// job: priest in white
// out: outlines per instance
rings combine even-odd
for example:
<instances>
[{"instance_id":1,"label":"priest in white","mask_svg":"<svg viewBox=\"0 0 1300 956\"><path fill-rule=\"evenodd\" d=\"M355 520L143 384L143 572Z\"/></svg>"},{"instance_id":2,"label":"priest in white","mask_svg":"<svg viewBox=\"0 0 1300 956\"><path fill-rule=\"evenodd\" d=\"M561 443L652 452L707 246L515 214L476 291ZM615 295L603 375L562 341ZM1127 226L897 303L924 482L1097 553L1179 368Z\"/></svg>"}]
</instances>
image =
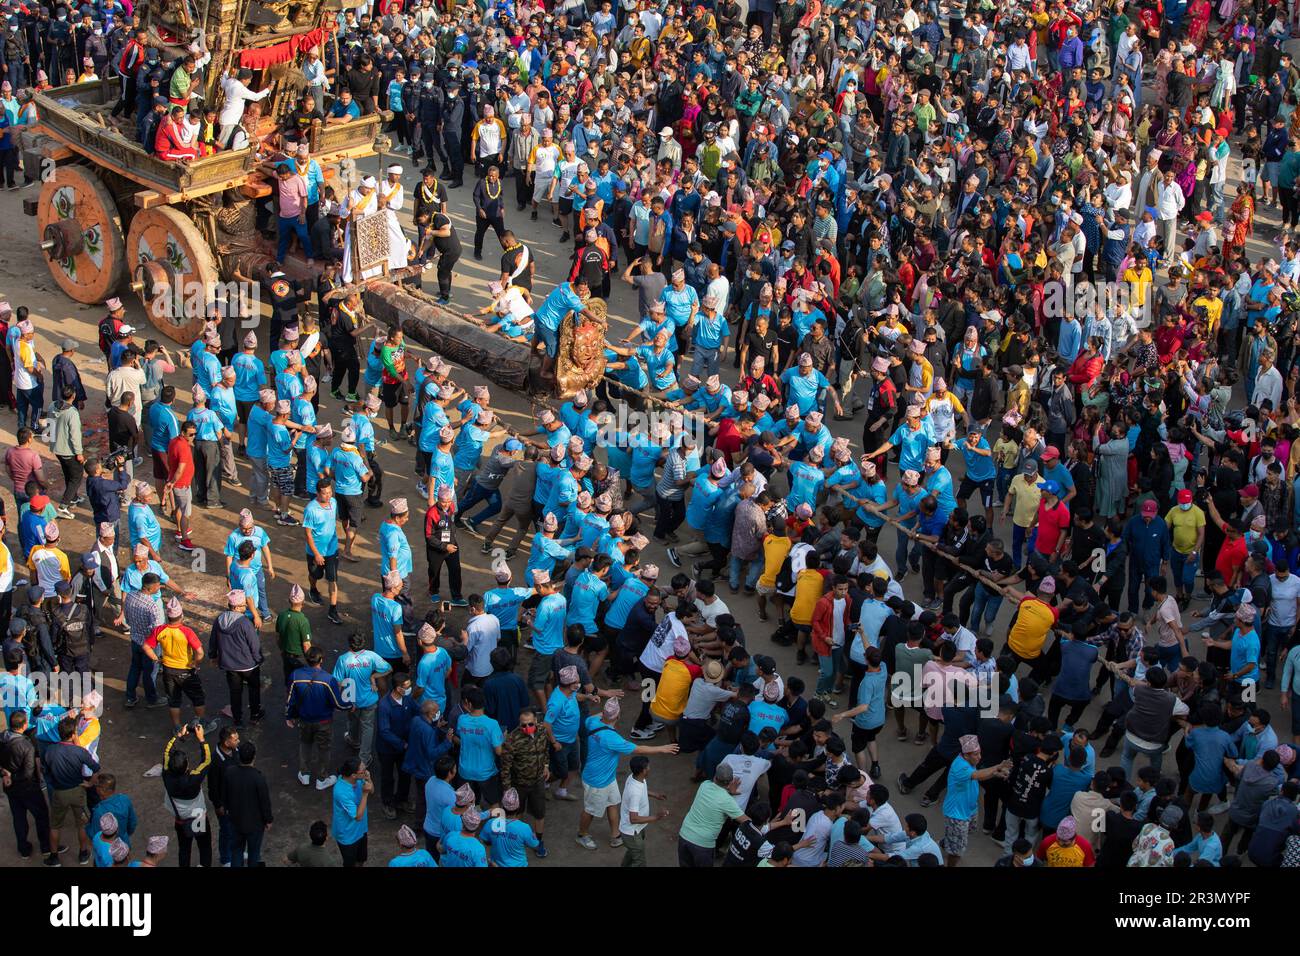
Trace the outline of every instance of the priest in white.
<instances>
[{"instance_id":1,"label":"priest in white","mask_svg":"<svg viewBox=\"0 0 1300 956\"><path fill-rule=\"evenodd\" d=\"M361 181L358 187L347 196L340 214L345 221L344 250L343 266L341 275L344 285L376 276L382 273L382 267L376 266L367 270L360 277L354 276L354 227L357 220L378 211L377 180L371 176L366 176Z\"/></svg>"},{"instance_id":2,"label":"priest in white","mask_svg":"<svg viewBox=\"0 0 1300 956\"><path fill-rule=\"evenodd\" d=\"M398 216L404 205L404 189L401 182L403 168L396 163L387 167L387 181L379 187L379 207L386 211L389 231L389 249L388 266L390 272L407 267L409 259L409 242L400 224Z\"/></svg>"}]
</instances>

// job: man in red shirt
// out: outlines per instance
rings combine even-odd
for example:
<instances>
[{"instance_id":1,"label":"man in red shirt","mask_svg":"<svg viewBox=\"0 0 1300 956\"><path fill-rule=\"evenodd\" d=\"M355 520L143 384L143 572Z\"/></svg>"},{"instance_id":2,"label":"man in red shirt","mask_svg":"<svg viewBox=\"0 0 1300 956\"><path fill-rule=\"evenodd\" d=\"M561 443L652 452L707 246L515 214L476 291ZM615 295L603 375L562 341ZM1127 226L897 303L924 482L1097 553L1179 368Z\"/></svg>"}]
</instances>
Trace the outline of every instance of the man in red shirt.
<instances>
[{"instance_id":1,"label":"man in red shirt","mask_svg":"<svg viewBox=\"0 0 1300 956\"><path fill-rule=\"evenodd\" d=\"M168 507L169 499L174 513L181 550L193 551L190 532L190 517L192 510L192 483L195 473L194 453L193 448L197 427L193 422L186 421L181 426L179 435L171 440L168 446L166 458L169 477L163 489L163 507Z\"/></svg>"},{"instance_id":2,"label":"man in red shirt","mask_svg":"<svg viewBox=\"0 0 1300 956\"><path fill-rule=\"evenodd\" d=\"M1046 480L1037 485L1043 492L1033 527L1037 532L1034 544L1035 551L1052 559L1061 549L1065 541L1064 531L1070 526L1070 509L1060 498L1061 487L1056 481Z\"/></svg>"},{"instance_id":3,"label":"man in red shirt","mask_svg":"<svg viewBox=\"0 0 1300 956\"><path fill-rule=\"evenodd\" d=\"M1221 546L1215 562L1215 568L1222 576L1229 589L1233 589L1242 585L1242 570L1248 554L1247 544L1243 535L1244 529L1239 521L1219 521L1220 528L1225 536L1225 541Z\"/></svg>"},{"instance_id":4,"label":"man in red shirt","mask_svg":"<svg viewBox=\"0 0 1300 956\"><path fill-rule=\"evenodd\" d=\"M6 452L4 459L5 467L13 484L15 500L19 507L30 500L25 487L32 477L44 483L43 460L40 454L33 446L33 433L30 428L21 427L16 434L17 444Z\"/></svg>"}]
</instances>

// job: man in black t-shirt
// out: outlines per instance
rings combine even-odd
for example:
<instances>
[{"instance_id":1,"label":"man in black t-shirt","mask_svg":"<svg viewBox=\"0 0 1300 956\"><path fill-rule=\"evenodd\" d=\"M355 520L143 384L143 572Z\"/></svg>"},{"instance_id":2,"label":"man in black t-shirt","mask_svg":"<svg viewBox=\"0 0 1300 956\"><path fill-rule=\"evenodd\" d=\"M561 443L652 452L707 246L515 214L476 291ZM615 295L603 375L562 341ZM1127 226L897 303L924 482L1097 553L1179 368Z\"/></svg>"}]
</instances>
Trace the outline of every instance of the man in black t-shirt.
<instances>
[{"instance_id":1,"label":"man in black t-shirt","mask_svg":"<svg viewBox=\"0 0 1300 956\"><path fill-rule=\"evenodd\" d=\"M767 838L762 829L771 818L771 805L760 799L753 799L746 813L748 819L735 827L723 864L730 867L756 867L760 858L760 849Z\"/></svg>"},{"instance_id":2,"label":"man in black t-shirt","mask_svg":"<svg viewBox=\"0 0 1300 956\"><path fill-rule=\"evenodd\" d=\"M444 305L450 302L453 270L462 253L461 241L451 220L445 212L440 211L433 214L426 240L439 255L437 267L438 297L439 302ZM429 260L429 250L424 247L420 259L422 263L427 264Z\"/></svg>"},{"instance_id":3,"label":"man in black t-shirt","mask_svg":"<svg viewBox=\"0 0 1300 956\"><path fill-rule=\"evenodd\" d=\"M286 115L281 125L281 134L287 144L306 140L315 121L324 122L324 115L316 101L314 95L310 93L305 93L300 104Z\"/></svg>"},{"instance_id":4,"label":"man in black t-shirt","mask_svg":"<svg viewBox=\"0 0 1300 956\"><path fill-rule=\"evenodd\" d=\"M501 257L501 282L504 289L513 285L531 292L535 263L530 249L510 230L506 230L502 235L503 249Z\"/></svg>"}]
</instances>

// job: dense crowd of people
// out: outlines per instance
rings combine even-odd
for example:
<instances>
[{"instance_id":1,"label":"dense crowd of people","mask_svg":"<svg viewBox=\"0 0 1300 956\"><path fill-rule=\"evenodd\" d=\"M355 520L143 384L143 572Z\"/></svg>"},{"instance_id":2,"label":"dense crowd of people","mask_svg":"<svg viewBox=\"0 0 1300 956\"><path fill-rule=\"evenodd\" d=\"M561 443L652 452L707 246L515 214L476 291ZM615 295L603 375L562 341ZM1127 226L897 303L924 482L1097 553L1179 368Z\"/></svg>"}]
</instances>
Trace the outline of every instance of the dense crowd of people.
<instances>
[{"instance_id":1,"label":"dense crowd of people","mask_svg":"<svg viewBox=\"0 0 1300 956\"><path fill-rule=\"evenodd\" d=\"M28 310L0 306L8 355L0 395L17 413L16 444L4 455L15 498L0 561L4 712L0 756L20 853L56 865L75 831L81 864L159 865L170 838L137 838L132 798L99 763L101 694L41 696L32 677L93 673L100 629L130 636L124 706L170 709L160 776L181 865L258 865L275 806L249 730L273 714L298 734L297 783L327 793L332 811L288 857L301 866L366 863L371 799L398 828L389 866L520 866L544 856L547 803L581 801L576 843L596 852L599 819L626 867L648 864L646 828L675 825L680 866L958 865L978 828L1000 844L997 866L1300 866L1299 608L1300 400L1295 350L1300 73L1286 49L1296 11L1247 2L824 3L516 2L448 8L426 0L343 10L336 36L306 58L303 95L276 134L286 147L316 120L344 123L374 112L423 173L412 191L414 240L402 230L402 164L336 197L305 154L279 167L279 261L295 243L325 266L314 289L273 267L260 279L272 312L268 353L235 315L213 321L183 354L137 336L115 298L100 325L110 451L85 455L81 417L88 400L70 338L47 369ZM462 245L446 203L472 177L476 258L493 231L502 266L475 321L532 349L553 373L563 332L621 283L637 292L631 324L609 327L604 378L538 414L535 429L510 427L486 384L462 389L442 356L415 361L398 326L374 332L348 268L352 212L391 209L396 264L432 266L445 304ZM145 148L240 148L261 122L251 74L231 71L219 111L191 99L204 48L164 65L120 0L78 8L6 5L3 167L17 169L16 128L33 116L30 89L78 64L122 79L124 111L140 110ZM193 551L193 507L228 525L226 610L196 615L175 554ZM374 543L369 623L335 656L313 639L323 622L341 628L339 570ZM548 277L506 219L550 217L572 265ZM386 497L377 449L410 442L416 497ZM692 772L698 788L681 823L664 824L665 778ZM882 769L881 731L922 748L917 766ZM201 664L222 672L230 706L211 723ZM492 581L474 591L460 555L475 544L492 559ZM1267 217L1271 249L1249 255L1257 205ZM410 526L422 523L427 581L417 577ZM84 521L94 543L69 555L61 543ZM331 764L334 721L346 722L347 759ZM651 414L645 431L617 427L626 406ZM736 619L751 600L764 634ZM924 786L916 813L894 802Z\"/></svg>"}]
</instances>

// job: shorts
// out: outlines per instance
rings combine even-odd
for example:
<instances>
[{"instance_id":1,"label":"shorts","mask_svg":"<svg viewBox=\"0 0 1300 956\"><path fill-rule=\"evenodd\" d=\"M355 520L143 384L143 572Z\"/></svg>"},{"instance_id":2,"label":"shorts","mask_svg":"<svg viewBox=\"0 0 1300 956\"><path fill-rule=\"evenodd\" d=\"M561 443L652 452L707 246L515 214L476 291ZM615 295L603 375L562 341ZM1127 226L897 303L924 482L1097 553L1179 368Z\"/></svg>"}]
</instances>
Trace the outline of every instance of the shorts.
<instances>
[{"instance_id":1,"label":"shorts","mask_svg":"<svg viewBox=\"0 0 1300 956\"><path fill-rule=\"evenodd\" d=\"M517 791L520 801L520 813L528 813L536 820L544 820L546 808L547 785L544 781L539 780L530 787Z\"/></svg>"},{"instance_id":2,"label":"shorts","mask_svg":"<svg viewBox=\"0 0 1300 956\"><path fill-rule=\"evenodd\" d=\"M154 478L165 482L169 476L169 471L165 452L152 451L153 469Z\"/></svg>"},{"instance_id":3,"label":"shorts","mask_svg":"<svg viewBox=\"0 0 1300 956\"><path fill-rule=\"evenodd\" d=\"M336 494L335 499L338 503L338 516L341 523L346 527L358 528L364 519L364 507L363 496L359 494L352 495Z\"/></svg>"},{"instance_id":4,"label":"shorts","mask_svg":"<svg viewBox=\"0 0 1300 956\"><path fill-rule=\"evenodd\" d=\"M550 191L551 185L554 180L554 176L535 176L532 200L537 203L551 201L548 197Z\"/></svg>"},{"instance_id":5,"label":"shorts","mask_svg":"<svg viewBox=\"0 0 1300 956\"><path fill-rule=\"evenodd\" d=\"M385 383L382 386L381 394L384 407L391 409L400 404L405 405L409 404L409 399L404 382Z\"/></svg>"},{"instance_id":6,"label":"shorts","mask_svg":"<svg viewBox=\"0 0 1300 956\"><path fill-rule=\"evenodd\" d=\"M365 863L368 858L368 836L363 836L360 840L350 844L338 844L341 858L344 867L355 867Z\"/></svg>"},{"instance_id":7,"label":"shorts","mask_svg":"<svg viewBox=\"0 0 1300 956\"><path fill-rule=\"evenodd\" d=\"M534 651L528 672L528 688L535 690L544 690L552 673L553 661L553 654L539 654Z\"/></svg>"},{"instance_id":8,"label":"shorts","mask_svg":"<svg viewBox=\"0 0 1300 956\"><path fill-rule=\"evenodd\" d=\"M363 374L363 380L368 387L373 388L382 385L382 372L373 370L367 365Z\"/></svg>"},{"instance_id":9,"label":"shorts","mask_svg":"<svg viewBox=\"0 0 1300 956\"><path fill-rule=\"evenodd\" d=\"M565 777L572 773L578 772L580 768L580 751L579 744L577 740L567 743L561 743L559 751L554 751L551 756L551 765L552 775L555 780L562 783Z\"/></svg>"},{"instance_id":10,"label":"shorts","mask_svg":"<svg viewBox=\"0 0 1300 956\"><path fill-rule=\"evenodd\" d=\"M53 790L50 805L50 824L52 828L61 828L70 821L74 826L79 827L88 822L90 816L87 804L87 789L79 786L63 790Z\"/></svg>"},{"instance_id":11,"label":"shorts","mask_svg":"<svg viewBox=\"0 0 1300 956\"><path fill-rule=\"evenodd\" d=\"M547 327L539 321L535 321L535 335L537 340L541 341L544 345L548 356L553 358L558 355L558 331Z\"/></svg>"},{"instance_id":12,"label":"shorts","mask_svg":"<svg viewBox=\"0 0 1300 956\"><path fill-rule=\"evenodd\" d=\"M860 753L867 748L868 744L875 741L880 731L880 727L869 729L865 729L861 728L856 725L852 725L851 730L851 751L855 754Z\"/></svg>"},{"instance_id":13,"label":"shorts","mask_svg":"<svg viewBox=\"0 0 1300 956\"><path fill-rule=\"evenodd\" d=\"M257 403L251 401L247 402L236 400L237 416L238 423L247 424L251 410Z\"/></svg>"},{"instance_id":14,"label":"shorts","mask_svg":"<svg viewBox=\"0 0 1300 956\"><path fill-rule=\"evenodd\" d=\"M178 513L189 518L192 512L192 503L193 499L192 486L188 486L182 487L173 487L173 499Z\"/></svg>"},{"instance_id":15,"label":"shorts","mask_svg":"<svg viewBox=\"0 0 1300 956\"><path fill-rule=\"evenodd\" d=\"M599 652L607 649L608 645L608 640L603 634L597 633L589 633L585 636L582 648L584 652Z\"/></svg>"},{"instance_id":16,"label":"shorts","mask_svg":"<svg viewBox=\"0 0 1300 956\"><path fill-rule=\"evenodd\" d=\"M502 788L499 775L495 775L483 781L466 781L474 792L479 805L495 806L500 804L502 795Z\"/></svg>"},{"instance_id":17,"label":"shorts","mask_svg":"<svg viewBox=\"0 0 1300 956\"><path fill-rule=\"evenodd\" d=\"M992 508L995 479L991 478L981 481L975 481L967 477L963 477L956 498L963 501L969 499L977 489L981 492L980 497L986 509Z\"/></svg>"},{"instance_id":18,"label":"shorts","mask_svg":"<svg viewBox=\"0 0 1300 956\"><path fill-rule=\"evenodd\" d=\"M284 495L291 495L294 490L295 469L291 465L281 468L268 468L268 477L271 487Z\"/></svg>"},{"instance_id":19,"label":"shorts","mask_svg":"<svg viewBox=\"0 0 1300 956\"><path fill-rule=\"evenodd\" d=\"M957 857L963 856L967 849L969 840L970 820L966 819L945 818L945 830L942 845L946 855Z\"/></svg>"},{"instance_id":20,"label":"shorts","mask_svg":"<svg viewBox=\"0 0 1300 956\"><path fill-rule=\"evenodd\" d=\"M603 787L594 787L584 783L583 808L586 813L597 818L603 816L608 808L618 806L621 802L621 794L616 780Z\"/></svg>"},{"instance_id":21,"label":"shorts","mask_svg":"<svg viewBox=\"0 0 1300 956\"><path fill-rule=\"evenodd\" d=\"M196 671L192 669L180 672L174 672L164 667L162 674L162 685L168 700L168 706L172 708L180 708L183 696L187 698L195 708L205 705L205 697L201 681Z\"/></svg>"},{"instance_id":22,"label":"shorts","mask_svg":"<svg viewBox=\"0 0 1300 956\"><path fill-rule=\"evenodd\" d=\"M331 584L337 583L339 561L338 554L324 556L324 566L317 565L312 557L307 557L307 564L309 580L313 585L323 578Z\"/></svg>"}]
</instances>

